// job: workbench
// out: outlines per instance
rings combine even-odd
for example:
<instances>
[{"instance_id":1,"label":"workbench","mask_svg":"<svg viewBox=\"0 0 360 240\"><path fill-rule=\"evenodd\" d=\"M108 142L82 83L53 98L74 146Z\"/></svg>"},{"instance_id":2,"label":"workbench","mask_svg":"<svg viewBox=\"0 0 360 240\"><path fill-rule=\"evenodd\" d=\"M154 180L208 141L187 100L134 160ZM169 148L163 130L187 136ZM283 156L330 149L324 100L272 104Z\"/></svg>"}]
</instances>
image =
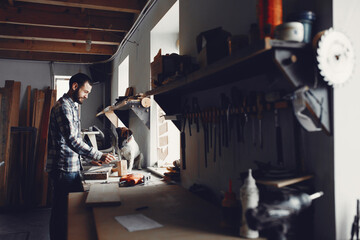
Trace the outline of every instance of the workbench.
<instances>
[{"instance_id":1,"label":"workbench","mask_svg":"<svg viewBox=\"0 0 360 240\"><path fill-rule=\"evenodd\" d=\"M235 239L239 240L238 231L235 232L221 228L221 209L197 196L179 185L162 183L160 184L154 184L130 187L120 187L121 205L117 206L107 206L87 208L85 204L87 192L79 193L70 193L69 198L68 215L68 240L90 240L94 239L103 240L132 239L143 240L176 239ZM163 225L163 227L145 230L130 232L115 220L116 216L132 215L130 214L142 214L151 219ZM143 210L135 210L139 208Z\"/></svg>"}]
</instances>

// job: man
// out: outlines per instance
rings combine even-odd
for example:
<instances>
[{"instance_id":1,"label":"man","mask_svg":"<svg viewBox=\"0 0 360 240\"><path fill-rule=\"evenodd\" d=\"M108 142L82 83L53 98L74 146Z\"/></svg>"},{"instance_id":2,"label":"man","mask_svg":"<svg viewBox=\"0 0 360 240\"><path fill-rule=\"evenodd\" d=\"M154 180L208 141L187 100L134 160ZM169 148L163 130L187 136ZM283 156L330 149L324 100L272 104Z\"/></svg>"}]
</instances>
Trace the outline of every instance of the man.
<instances>
[{"instance_id":1,"label":"man","mask_svg":"<svg viewBox=\"0 0 360 240\"><path fill-rule=\"evenodd\" d=\"M82 104L88 97L92 89L91 80L86 74L78 73L70 78L69 89L67 93L57 101L51 111L49 128L48 143L48 155L46 169L51 179L53 188L53 199L50 223L50 236L51 240L65 240L67 237L67 198L69 192L79 192L83 191L80 173L82 169L80 155L85 156L101 163L109 163L116 158L112 155L98 151L88 145L82 140L80 131L81 131L78 107L76 104Z\"/></svg>"}]
</instances>

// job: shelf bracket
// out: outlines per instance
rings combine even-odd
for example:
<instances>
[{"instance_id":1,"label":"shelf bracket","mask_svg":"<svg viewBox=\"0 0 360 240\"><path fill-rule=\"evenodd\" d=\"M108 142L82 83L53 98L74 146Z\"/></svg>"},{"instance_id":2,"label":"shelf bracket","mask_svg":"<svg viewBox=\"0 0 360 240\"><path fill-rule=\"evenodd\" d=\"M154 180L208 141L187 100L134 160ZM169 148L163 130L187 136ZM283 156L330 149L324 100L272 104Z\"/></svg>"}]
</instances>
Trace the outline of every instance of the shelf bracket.
<instances>
[{"instance_id":1,"label":"shelf bracket","mask_svg":"<svg viewBox=\"0 0 360 240\"><path fill-rule=\"evenodd\" d=\"M313 61L313 56L312 52L307 49L301 48L291 48L293 49L285 48L274 48L274 58L275 62L280 70L295 88L298 88L305 85L309 85L310 86L314 84L314 71L311 70L314 68Z\"/></svg>"},{"instance_id":2,"label":"shelf bracket","mask_svg":"<svg viewBox=\"0 0 360 240\"><path fill-rule=\"evenodd\" d=\"M122 111L131 110L135 113L137 117L141 120L148 129L150 129L150 108L151 102L150 98L144 97L139 98L135 98L131 97L124 100L115 104L115 105L107 107L96 115L97 116L102 115L100 114L105 114L110 121L116 126L116 121L115 117L121 120L122 116Z\"/></svg>"}]
</instances>

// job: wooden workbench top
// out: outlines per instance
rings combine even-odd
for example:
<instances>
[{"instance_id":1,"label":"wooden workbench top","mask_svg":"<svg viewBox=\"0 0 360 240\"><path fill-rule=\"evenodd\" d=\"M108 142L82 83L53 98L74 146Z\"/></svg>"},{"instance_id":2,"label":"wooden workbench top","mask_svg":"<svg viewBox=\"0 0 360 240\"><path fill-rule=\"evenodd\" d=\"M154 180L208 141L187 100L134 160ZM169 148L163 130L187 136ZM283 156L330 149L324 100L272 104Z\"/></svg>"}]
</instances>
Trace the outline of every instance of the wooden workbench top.
<instances>
[{"instance_id":1,"label":"wooden workbench top","mask_svg":"<svg viewBox=\"0 0 360 240\"><path fill-rule=\"evenodd\" d=\"M202 199L180 186L174 185L161 184L159 185L141 186L120 188L121 197L122 201L121 206L101 207L93 207L93 214L96 226L97 238L101 240L134 239L139 240L144 239L148 240L171 239L235 239L239 240L238 232L230 232L225 230L220 227L221 215L221 209ZM115 220L115 216L121 216L135 214L142 214L154 220L163 225L163 227L147 230L130 232ZM138 211L136 209L145 206L148 208Z\"/></svg>"}]
</instances>

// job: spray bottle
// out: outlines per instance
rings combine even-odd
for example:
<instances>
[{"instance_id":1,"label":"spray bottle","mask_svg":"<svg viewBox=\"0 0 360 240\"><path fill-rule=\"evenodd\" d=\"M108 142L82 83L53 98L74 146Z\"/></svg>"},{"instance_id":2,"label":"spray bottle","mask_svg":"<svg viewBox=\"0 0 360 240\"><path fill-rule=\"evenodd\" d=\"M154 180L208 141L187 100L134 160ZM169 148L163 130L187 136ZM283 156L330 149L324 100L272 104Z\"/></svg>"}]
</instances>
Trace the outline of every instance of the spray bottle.
<instances>
[{"instance_id":1,"label":"spray bottle","mask_svg":"<svg viewBox=\"0 0 360 240\"><path fill-rule=\"evenodd\" d=\"M255 208L258 206L259 198L259 192L255 182L255 180L252 176L252 170L250 169L249 168L248 175L240 189L240 199L242 207L242 214L240 230L240 236L248 238L256 238L260 237L258 231L255 231L249 228L246 219L245 214L247 210L251 208Z\"/></svg>"}]
</instances>

